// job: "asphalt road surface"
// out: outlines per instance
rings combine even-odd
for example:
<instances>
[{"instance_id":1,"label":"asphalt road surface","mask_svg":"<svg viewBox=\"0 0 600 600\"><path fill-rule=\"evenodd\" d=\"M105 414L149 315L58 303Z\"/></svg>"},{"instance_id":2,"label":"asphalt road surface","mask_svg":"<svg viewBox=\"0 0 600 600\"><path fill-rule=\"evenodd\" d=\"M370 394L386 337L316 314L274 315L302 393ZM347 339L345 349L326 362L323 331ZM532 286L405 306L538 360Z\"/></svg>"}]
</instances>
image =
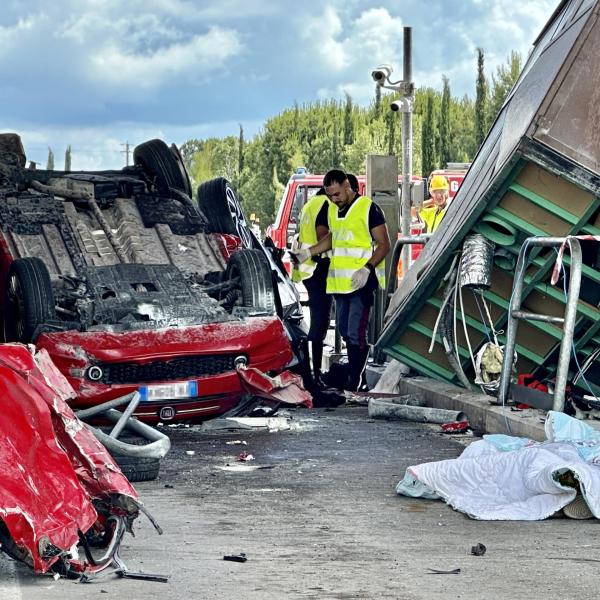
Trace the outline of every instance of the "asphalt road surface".
<instances>
[{"instance_id":1,"label":"asphalt road surface","mask_svg":"<svg viewBox=\"0 0 600 600\"><path fill-rule=\"evenodd\" d=\"M0 600L74 600L96 598L183 600L194 599L259 600L282 599L495 599L546 599L597 598L597 573L600 562L597 522L554 519L538 522L483 522L470 519L441 502L398 497L393 490L408 465L457 457L471 438L456 438L439 433L438 426L401 422L371 421L364 407L342 407L335 410L291 411L291 431L205 431L201 426L170 428L174 448L164 462L159 480L136 485L144 501L166 532L159 537L144 516L136 522L135 537L126 537L120 554L130 569L170 575L169 583L124 580L110 574L86 584L34 575L25 567L0 557ZM246 553L246 563L223 561L223 556ZM485 556L470 555L472 545L485 543ZM256 460L245 463L237 462L239 452L250 452ZM429 569L448 570L460 569L460 574L430 574ZM226 444L244 440L247 444Z\"/></svg>"}]
</instances>

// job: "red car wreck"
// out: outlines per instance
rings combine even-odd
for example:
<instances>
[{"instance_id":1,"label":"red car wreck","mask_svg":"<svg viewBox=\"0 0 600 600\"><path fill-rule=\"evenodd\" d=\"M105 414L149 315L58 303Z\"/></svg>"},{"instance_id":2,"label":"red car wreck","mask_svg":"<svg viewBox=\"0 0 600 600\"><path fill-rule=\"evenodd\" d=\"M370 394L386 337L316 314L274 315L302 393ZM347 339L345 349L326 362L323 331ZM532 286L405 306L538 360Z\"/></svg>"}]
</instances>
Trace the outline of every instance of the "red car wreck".
<instances>
[{"instance_id":1,"label":"red car wreck","mask_svg":"<svg viewBox=\"0 0 600 600\"><path fill-rule=\"evenodd\" d=\"M18 344L0 345L0 404L3 417L0 421L0 468L3 476L0 491L0 541L2 550L14 558L27 564L37 572L54 571L67 576L79 575L87 577L113 565L122 576L128 574L117 553L124 531L131 531L132 524L142 508L136 492L105 449L74 414L67 404L74 394L65 378L55 368L45 351L32 353L32 348Z\"/></svg>"},{"instance_id":2,"label":"red car wreck","mask_svg":"<svg viewBox=\"0 0 600 600\"><path fill-rule=\"evenodd\" d=\"M197 204L193 202L189 180L176 147L155 139L138 146L134 153L135 165L119 171L87 172L63 172L28 169L19 136L3 133L0 137L0 296L4 341L30 343L46 350L78 395L71 406L85 408L139 389L142 400L134 415L148 422L206 419L229 412L249 410L253 393L276 402L311 404L310 395L302 390L299 378L265 379L262 386L252 384L257 372L275 375L296 364L303 345L302 314L294 287L280 269L270 249L265 248L248 227L232 187L222 178L200 185ZM293 390L287 395L276 388L283 381Z\"/></svg>"}]
</instances>

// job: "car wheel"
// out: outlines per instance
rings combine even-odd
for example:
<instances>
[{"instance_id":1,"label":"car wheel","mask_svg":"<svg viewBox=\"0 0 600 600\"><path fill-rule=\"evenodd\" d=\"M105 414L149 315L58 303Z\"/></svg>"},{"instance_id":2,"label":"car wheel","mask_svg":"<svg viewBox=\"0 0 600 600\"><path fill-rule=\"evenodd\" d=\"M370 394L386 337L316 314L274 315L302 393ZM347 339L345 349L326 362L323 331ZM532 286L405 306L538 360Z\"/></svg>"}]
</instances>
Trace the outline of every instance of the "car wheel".
<instances>
[{"instance_id":1,"label":"car wheel","mask_svg":"<svg viewBox=\"0 0 600 600\"><path fill-rule=\"evenodd\" d=\"M253 244L253 238L242 208L234 190L228 181L222 177L201 184L198 188L198 202L200 209L207 219L212 232L235 235L239 237L246 248L251 248Z\"/></svg>"},{"instance_id":2,"label":"car wheel","mask_svg":"<svg viewBox=\"0 0 600 600\"><path fill-rule=\"evenodd\" d=\"M192 189L185 167L177 150L177 154L167 146L165 142L159 139L154 139L136 146L133 153L134 163L142 167L146 174L153 178L158 189L164 193L168 193L170 188L179 190L191 197Z\"/></svg>"},{"instance_id":3,"label":"car wheel","mask_svg":"<svg viewBox=\"0 0 600 600\"><path fill-rule=\"evenodd\" d=\"M48 270L42 260L36 257L29 257L13 260L9 270L4 305L4 339L9 342L13 341L25 343L32 342L36 331L40 325L56 319L55 304L53 291Z\"/></svg>"},{"instance_id":4,"label":"car wheel","mask_svg":"<svg viewBox=\"0 0 600 600\"><path fill-rule=\"evenodd\" d=\"M242 249L231 256L227 267L226 276L229 280L239 278L241 294L241 307L261 308L272 314L276 313L275 295L271 270L268 261L261 251L254 249Z\"/></svg>"},{"instance_id":5,"label":"car wheel","mask_svg":"<svg viewBox=\"0 0 600 600\"><path fill-rule=\"evenodd\" d=\"M131 457L114 454L113 457L123 473L130 482L138 482L151 481L155 480L158 476L160 468L160 459L154 458L149 458Z\"/></svg>"}]
</instances>

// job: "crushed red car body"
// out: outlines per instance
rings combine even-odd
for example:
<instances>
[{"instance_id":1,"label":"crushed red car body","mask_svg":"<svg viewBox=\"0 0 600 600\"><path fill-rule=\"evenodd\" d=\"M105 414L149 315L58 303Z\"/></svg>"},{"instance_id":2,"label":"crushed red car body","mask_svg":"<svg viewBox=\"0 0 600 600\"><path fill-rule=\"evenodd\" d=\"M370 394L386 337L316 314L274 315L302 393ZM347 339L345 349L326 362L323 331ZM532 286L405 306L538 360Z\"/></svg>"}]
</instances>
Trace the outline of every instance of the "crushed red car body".
<instances>
[{"instance_id":1,"label":"crushed red car body","mask_svg":"<svg viewBox=\"0 0 600 600\"><path fill-rule=\"evenodd\" d=\"M20 140L15 134L1 134L0 139L0 301L4 341L33 343L46 350L76 392L73 407L88 407L139 389L142 399L134 415L148 422L207 419L248 405L249 386L240 380L239 369L248 367L273 376L300 362L303 343L302 311L294 288L272 252L256 238L247 225L235 192L224 178L203 183L198 190L198 204L193 203L190 183L177 149L154 139L135 148L135 165L116 171L74 173L28 169ZM311 405L308 394L283 393L278 401ZM269 403L277 402L270 394L262 394Z\"/></svg>"},{"instance_id":2,"label":"crushed red car body","mask_svg":"<svg viewBox=\"0 0 600 600\"><path fill-rule=\"evenodd\" d=\"M0 344L0 404L3 417L0 421L0 468L2 472L2 484L0 488L0 539L2 550L32 567L38 573L52 569L64 574L76 572L89 574L110 566L117 555L120 538L131 526L141 508L137 493L102 445L74 414L67 403L75 395L68 383L52 363L45 351L32 353L32 348L19 344ZM97 548L112 547L104 560L95 560L88 548L93 545Z\"/></svg>"}]
</instances>

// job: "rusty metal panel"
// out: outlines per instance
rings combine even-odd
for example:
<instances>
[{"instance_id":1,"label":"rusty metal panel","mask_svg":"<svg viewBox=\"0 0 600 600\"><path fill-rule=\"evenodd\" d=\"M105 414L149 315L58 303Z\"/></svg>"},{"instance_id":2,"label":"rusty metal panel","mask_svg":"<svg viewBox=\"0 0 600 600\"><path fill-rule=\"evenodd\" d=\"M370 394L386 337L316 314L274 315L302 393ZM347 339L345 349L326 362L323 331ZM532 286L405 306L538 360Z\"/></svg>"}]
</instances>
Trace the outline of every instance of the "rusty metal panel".
<instances>
[{"instance_id":1,"label":"rusty metal panel","mask_svg":"<svg viewBox=\"0 0 600 600\"><path fill-rule=\"evenodd\" d=\"M595 19L583 34L580 47L574 48L570 60L563 67L564 76L552 97L547 100L547 106L539 117L533 137L578 163L596 173L600 173L600 72L597 63L600 52L600 24L595 14Z\"/></svg>"}]
</instances>

